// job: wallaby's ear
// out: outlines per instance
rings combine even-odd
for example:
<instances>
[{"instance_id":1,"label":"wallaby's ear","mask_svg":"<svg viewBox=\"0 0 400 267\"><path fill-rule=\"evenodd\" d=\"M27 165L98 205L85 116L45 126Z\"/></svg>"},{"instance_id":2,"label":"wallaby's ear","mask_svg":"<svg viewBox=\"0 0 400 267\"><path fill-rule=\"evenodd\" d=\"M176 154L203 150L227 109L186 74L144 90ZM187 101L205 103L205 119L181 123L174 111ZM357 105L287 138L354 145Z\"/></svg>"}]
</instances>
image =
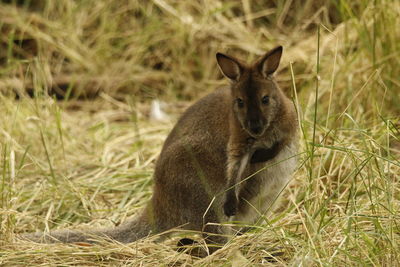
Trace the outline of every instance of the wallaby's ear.
<instances>
[{"instance_id":1,"label":"wallaby's ear","mask_svg":"<svg viewBox=\"0 0 400 267\"><path fill-rule=\"evenodd\" d=\"M224 75L228 78L235 81L238 81L242 73L243 69L239 62L235 59L221 53L216 53L216 57L219 67Z\"/></svg>"},{"instance_id":2,"label":"wallaby's ear","mask_svg":"<svg viewBox=\"0 0 400 267\"><path fill-rule=\"evenodd\" d=\"M275 48L266 53L259 61L258 66L257 66L259 71L265 79L266 78L275 72L279 65L283 49L282 45Z\"/></svg>"}]
</instances>

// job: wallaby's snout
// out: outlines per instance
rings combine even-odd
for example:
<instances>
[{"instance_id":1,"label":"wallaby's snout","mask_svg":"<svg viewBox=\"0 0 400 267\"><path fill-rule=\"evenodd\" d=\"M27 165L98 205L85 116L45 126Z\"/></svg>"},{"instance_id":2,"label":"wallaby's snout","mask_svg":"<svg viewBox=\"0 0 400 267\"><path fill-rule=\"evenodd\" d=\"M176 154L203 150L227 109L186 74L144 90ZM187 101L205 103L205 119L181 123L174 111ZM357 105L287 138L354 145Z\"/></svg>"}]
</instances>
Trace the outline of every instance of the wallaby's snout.
<instances>
[{"instance_id":1,"label":"wallaby's snout","mask_svg":"<svg viewBox=\"0 0 400 267\"><path fill-rule=\"evenodd\" d=\"M263 104L260 96L265 94L263 91L261 85L261 90L258 90L258 96L254 97L255 101L252 101L252 103L249 103L249 107L247 113L243 117L243 119L239 119L241 122L244 128L248 134L255 138L258 138L264 135L270 125L271 120L273 120L276 115L275 108L277 104L275 100L272 105L268 104Z\"/></svg>"},{"instance_id":2,"label":"wallaby's snout","mask_svg":"<svg viewBox=\"0 0 400 267\"><path fill-rule=\"evenodd\" d=\"M262 121L258 119L256 120L250 120L248 123L248 128L250 132L250 134L256 137L257 137L263 134L264 130L264 126Z\"/></svg>"}]
</instances>

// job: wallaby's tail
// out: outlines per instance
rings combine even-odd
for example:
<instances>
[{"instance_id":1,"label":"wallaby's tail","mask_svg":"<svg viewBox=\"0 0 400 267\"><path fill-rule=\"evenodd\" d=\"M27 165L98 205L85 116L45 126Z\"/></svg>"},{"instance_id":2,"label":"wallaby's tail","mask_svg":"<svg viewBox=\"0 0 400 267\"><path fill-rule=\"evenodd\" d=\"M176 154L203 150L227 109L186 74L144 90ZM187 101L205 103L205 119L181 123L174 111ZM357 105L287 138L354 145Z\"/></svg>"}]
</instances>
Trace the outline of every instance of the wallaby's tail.
<instances>
[{"instance_id":1,"label":"wallaby's tail","mask_svg":"<svg viewBox=\"0 0 400 267\"><path fill-rule=\"evenodd\" d=\"M46 233L40 232L23 235L23 238L32 241L40 243L75 243L79 242L88 243L94 243L99 240L104 239L113 240L124 243L132 242L149 235L153 231L147 212L145 211L141 213L141 214L114 228L109 228L94 230L83 231L77 230L59 230Z\"/></svg>"}]
</instances>

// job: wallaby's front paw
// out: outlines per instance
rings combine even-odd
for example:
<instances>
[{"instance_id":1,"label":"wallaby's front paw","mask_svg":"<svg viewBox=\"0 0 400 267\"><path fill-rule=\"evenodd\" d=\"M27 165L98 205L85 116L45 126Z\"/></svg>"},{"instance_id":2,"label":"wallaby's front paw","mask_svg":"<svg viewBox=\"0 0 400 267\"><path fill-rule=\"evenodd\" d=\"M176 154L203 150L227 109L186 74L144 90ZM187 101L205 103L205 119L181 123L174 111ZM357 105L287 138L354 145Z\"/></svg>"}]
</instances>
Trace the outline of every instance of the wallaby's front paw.
<instances>
[{"instance_id":1,"label":"wallaby's front paw","mask_svg":"<svg viewBox=\"0 0 400 267\"><path fill-rule=\"evenodd\" d=\"M223 209L224 207L224 214L229 217L236 215L237 211L237 206L238 206L236 197L234 196L230 196L232 197L227 197L224 204Z\"/></svg>"}]
</instances>

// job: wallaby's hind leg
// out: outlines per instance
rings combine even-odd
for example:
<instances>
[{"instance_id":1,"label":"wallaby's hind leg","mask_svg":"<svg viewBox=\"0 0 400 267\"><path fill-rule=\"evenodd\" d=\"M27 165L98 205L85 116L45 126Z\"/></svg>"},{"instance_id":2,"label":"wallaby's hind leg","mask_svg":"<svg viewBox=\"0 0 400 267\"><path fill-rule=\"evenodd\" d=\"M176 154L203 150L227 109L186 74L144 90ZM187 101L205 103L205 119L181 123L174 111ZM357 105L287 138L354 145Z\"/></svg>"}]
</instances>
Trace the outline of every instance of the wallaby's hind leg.
<instances>
[{"instance_id":1,"label":"wallaby's hind leg","mask_svg":"<svg viewBox=\"0 0 400 267\"><path fill-rule=\"evenodd\" d=\"M203 233L203 237L206 243L208 248L209 254L213 253L224 246L224 244L228 241L226 236L222 233L221 228L220 226L216 225L207 225L205 228L206 231Z\"/></svg>"},{"instance_id":2,"label":"wallaby's hind leg","mask_svg":"<svg viewBox=\"0 0 400 267\"><path fill-rule=\"evenodd\" d=\"M193 256L200 257L205 257L213 253L219 249L227 242L227 238L220 233L218 226L211 226L213 227L206 226L207 230L212 232L204 232L203 235L204 240L207 246L207 250L196 241L192 239L188 238L183 238L178 241L177 248L178 251L185 251L189 254Z\"/></svg>"}]
</instances>

